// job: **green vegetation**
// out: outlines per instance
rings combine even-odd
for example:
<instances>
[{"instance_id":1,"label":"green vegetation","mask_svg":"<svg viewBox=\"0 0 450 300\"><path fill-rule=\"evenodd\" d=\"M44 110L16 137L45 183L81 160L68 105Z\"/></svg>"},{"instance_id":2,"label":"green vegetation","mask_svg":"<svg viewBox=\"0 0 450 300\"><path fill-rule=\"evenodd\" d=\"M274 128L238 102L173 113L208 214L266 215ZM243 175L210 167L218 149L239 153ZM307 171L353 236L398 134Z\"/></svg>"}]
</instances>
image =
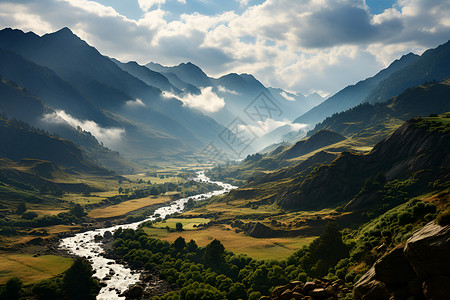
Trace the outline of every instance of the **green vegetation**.
<instances>
[{"instance_id":1,"label":"green vegetation","mask_svg":"<svg viewBox=\"0 0 450 300\"><path fill-rule=\"evenodd\" d=\"M133 266L143 266L148 270L156 271L169 282L177 285L181 290L169 293L155 299L183 299L203 293L209 295L210 299L251 299L257 295L267 295L273 287L295 280L307 280L309 276L322 276L327 274L328 269L340 260L348 255L348 246L343 243L336 225L330 224L324 231L322 235L309 246L305 246L285 260L254 260L247 256L226 251L222 243L215 239L204 247L200 247L192 240L188 243L180 236L172 243L170 243L149 237L141 228L135 231L118 229L114 234L115 240L113 245L117 253Z\"/></svg>"},{"instance_id":2,"label":"green vegetation","mask_svg":"<svg viewBox=\"0 0 450 300\"><path fill-rule=\"evenodd\" d=\"M53 255L46 255L35 257L33 255L25 254L0 254L0 284L4 284L7 279L15 276L18 277L27 285L34 283L42 279L48 279L61 273L68 269L72 263L72 259Z\"/></svg>"},{"instance_id":3,"label":"green vegetation","mask_svg":"<svg viewBox=\"0 0 450 300\"><path fill-rule=\"evenodd\" d=\"M67 262L63 264L59 264L60 268L65 265L65 269L59 270L55 273L49 272L51 268L48 265L46 271L46 276L35 277L40 281L34 280L30 281L28 277L23 277L21 272L17 271L17 277L12 277L6 281L6 284L0 288L0 299L11 300L16 300L22 297L26 299L51 300L63 299L86 300L90 299L94 300L100 290L100 286L97 280L92 278L93 272L89 262L80 258L75 259L72 264L72 259L64 258ZM29 267L42 268L45 266L34 265ZM48 261L52 266L56 266L56 261L52 262ZM29 283L35 283L32 285Z\"/></svg>"}]
</instances>

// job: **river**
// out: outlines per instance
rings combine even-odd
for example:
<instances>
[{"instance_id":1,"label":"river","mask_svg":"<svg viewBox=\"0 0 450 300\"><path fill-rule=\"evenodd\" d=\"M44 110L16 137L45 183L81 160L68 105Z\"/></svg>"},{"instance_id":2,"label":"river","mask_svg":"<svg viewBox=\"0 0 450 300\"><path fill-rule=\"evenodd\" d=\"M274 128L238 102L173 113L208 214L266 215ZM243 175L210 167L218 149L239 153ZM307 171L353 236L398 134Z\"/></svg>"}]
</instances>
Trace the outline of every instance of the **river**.
<instances>
[{"instance_id":1,"label":"river","mask_svg":"<svg viewBox=\"0 0 450 300\"><path fill-rule=\"evenodd\" d=\"M90 262L95 273L95 277L99 278L102 283L106 285L101 289L97 299L101 300L105 299L125 299L119 296L132 284L139 281L140 273L132 270L121 264L117 264L114 260L103 257L102 241L96 242L94 237L99 234L102 235L107 231L113 232L120 227L124 229L129 228L136 229L140 223L150 220L156 219L156 214L163 218L174 213L183 211L186 203L191 198L195 201L205 200L213 196L220 195L225 193L237 187L225 183L212 181L205 175L204 171L199 171L193 180L199 182L206 182L215 183L223 189L207 193L193 196L172 201L166 206L156 209L153 214L143 221L122 225L118 225L107 228L103 228L76 234L75 236L62 239L59 246L74 255L85 258ZM108 280L102 280L105 276L112 277Z\"/></svg>"}]
</instances>

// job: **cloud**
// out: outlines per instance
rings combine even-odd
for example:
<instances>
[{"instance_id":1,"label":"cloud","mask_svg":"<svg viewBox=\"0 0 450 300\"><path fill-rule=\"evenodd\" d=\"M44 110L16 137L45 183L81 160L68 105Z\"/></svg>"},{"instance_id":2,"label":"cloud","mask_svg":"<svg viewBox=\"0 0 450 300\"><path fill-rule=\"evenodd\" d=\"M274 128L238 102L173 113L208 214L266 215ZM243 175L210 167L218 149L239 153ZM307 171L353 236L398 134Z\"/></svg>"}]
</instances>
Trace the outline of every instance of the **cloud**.
<instances>
[{"instance_id":1,"label":"cloud","mask_svg":"<svg viewBox=\"0 0 450 300\"><path fill-rule=\"evenodd\" d=\"M283 126L289 126L291 131L296 131L306 129L308 128L308 124L298 123L292 123L292 121L286 119L284 120L275 120L271 118L267 118L264 122L262 121L257 121L255 125L247 124L249 125L239 125L239 129L246 131L249 135L253 133L260 137L261 137Z\"/></svg>"},{"instance_id":2,"label":"cloud","mask_svg":"<svg viewBox=\"0 0 450 300\"><path fill-rule=\"evenodd\" d=\"M236 91L228 89L227 88L222 86L218 86L217 88L219 92L232 94L236 95L240 95L240 93Z\"/></svg>"},{"instance_id":3,"label":"cloud","mask_svg":"<svg viewBox=\"0 0 450 300\"><path fill-rule=\"evenodd\" d=\"M283 90L280 94L282 97L289 101L295 101L296 99L294 97L290 96L284 91Z\"/></svg>"},{"instance_id":4,"label":"cloud","mask_svg":"<svg viewBox=\"0 0 450 300\"><path fill-rule=\"evenodd\" d=\"M163 92L163 97L170 98L175 98L183 102L186 106L200 110L204 112L209 113L217 112L225 106L225 102L223 98L220 97L212 91L212 87L206 87L201 89L201 94L191 94L189 93L182 96L178 96L173 94L169 92Z\"/></svg>"},{"instance_id":5,"label":"cloud","mask_svg":"<svg viewBox=\"0 0 450 300\"><path fill-rule=\"evenodd\" d=\"M138 0L139 6L142 10L142 11L146 12L150 10L153 6L158 5L160 6L166 2L165 0Z\"/></svg>"},{"instance_id":6,"label":"cloud","mask_svg":"<svg viewBox=\"0 0 450 300\"><path fill-rule=\"evenodd\" d=\"M237 8L233 10L214 12L215 5L203 4L211 11L210 15L183 12L192 10L169 11L176 1L154 0L139 0L140 7L145 12L139 20L130 19L120 14L111 7L87 0L24 0L20 1L4 0L0 4L0 26L17 28L42 34L68 26L78 35L106 55L126 61L134 60L143 63L154 60L168 66L190 61L202 67L209 75L218 76L229 73L252 73L266 85L280 87L286 90L294 90L307 94L317 91L327 94L372 75L402 55L411 51L420 52L448 41L450 34L450 6L448 1L424 0L398 0L393 6L379 14L371 14L364 0L306 0L302 1L282 0L267 0L254 5L244 0L232 2ZM195 5L187 2L186 7ZM248 5L239 7L239 3Z\"/></svg>"},{"instance_id":7,"label":"cloud","mask_svg":"<svg viewBox=\"0 0 450 300\"><path fill-rule=\"evenodd\" d=\"M137 98L138 99L132 100L130 100L125 103L125 105L132 108L141 107L146 107L146 105L142 100Z\"/></svg>"},{"instance_id":8,"label":"cloud","mask_svg":"<svg viewBox=\"0 0 450 300\"><path fill-rule=\"evenodd\" d=\"M79 127L83 130L89 132L105 145L109 147L112 147L121 141L125 133L125 129L119 128L104 128L99 125L95 122L90 120L82 120L75 118L63 110L57 110L50 114L45 114L42 119L45 122L53 124L65 124L66 122L71 126L75 128Z\"/></svg>"}]
</instances>

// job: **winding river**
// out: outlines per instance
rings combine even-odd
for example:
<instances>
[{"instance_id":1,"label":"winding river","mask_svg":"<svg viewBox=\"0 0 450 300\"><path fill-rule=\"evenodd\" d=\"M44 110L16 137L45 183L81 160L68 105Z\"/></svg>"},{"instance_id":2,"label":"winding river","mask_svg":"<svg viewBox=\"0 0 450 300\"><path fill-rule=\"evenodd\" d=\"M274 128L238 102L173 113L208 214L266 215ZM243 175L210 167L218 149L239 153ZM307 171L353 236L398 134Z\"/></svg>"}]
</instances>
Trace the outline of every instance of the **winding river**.
<instances>
[{"instance_id":1,"label":"winding river","mask_svg":"<svg viewBox=\"0 0 450 300\"><path fill-rule=\"evenodd\" d=\"M199 182L206 182L215 183L223 189L203 194L197 195L172 201L166 206L156 209L154 213L145 220L139 222L88 231L79 233L72 237L65 238L61 240L60 247L77 256L86 258L91 264L95 272L95 277L99 278L104 285L96 299L125 299L119 296L132 284L139 281L140 273L133 271L124 265L118 264L113 260L103 257L102 241L95 242L95 235L103 235L107 231L114 232L118 227L136 229L140 223L150 220L156 219L156 214L163 218L174 213L183 211L186 203L191 198L195 201L207 199L213 196L220 195L225 193L237 187L225 183L212 181L205 175L204 171L199 171L193 180ZM108 280L101 280L106 277L111 278Z\"/></svg>"}]
</instances>

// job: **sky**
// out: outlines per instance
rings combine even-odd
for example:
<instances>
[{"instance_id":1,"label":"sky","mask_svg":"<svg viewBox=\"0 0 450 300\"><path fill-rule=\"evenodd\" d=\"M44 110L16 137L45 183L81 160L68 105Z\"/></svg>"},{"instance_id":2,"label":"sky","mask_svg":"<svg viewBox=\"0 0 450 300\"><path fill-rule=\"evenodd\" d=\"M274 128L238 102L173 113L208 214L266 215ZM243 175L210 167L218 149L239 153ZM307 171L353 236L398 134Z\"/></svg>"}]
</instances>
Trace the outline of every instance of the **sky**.
<instances>
[{"instance_id":1,"label":"sky","mask_svg":"<svg viewBox=\"0 0 450 300\"><path fill-rule=\"evenodd\" d=\"M10 27L34 32L41 35L67 27L102 53L125 62L132 60L142 64L152 61L167 65L174 65L189 61L201 67L208 75L216 77L233 72L238 73L250 73L267 86L279 87L291 92L299 92L306 95L316 92L324 96L330 95L349 85L373 75L396 59L410 52L420 54L425 50L446 42L450 39L450 0L226 0L22 0L0 0L0 28Z\"/></svg>"}]
</instances>

